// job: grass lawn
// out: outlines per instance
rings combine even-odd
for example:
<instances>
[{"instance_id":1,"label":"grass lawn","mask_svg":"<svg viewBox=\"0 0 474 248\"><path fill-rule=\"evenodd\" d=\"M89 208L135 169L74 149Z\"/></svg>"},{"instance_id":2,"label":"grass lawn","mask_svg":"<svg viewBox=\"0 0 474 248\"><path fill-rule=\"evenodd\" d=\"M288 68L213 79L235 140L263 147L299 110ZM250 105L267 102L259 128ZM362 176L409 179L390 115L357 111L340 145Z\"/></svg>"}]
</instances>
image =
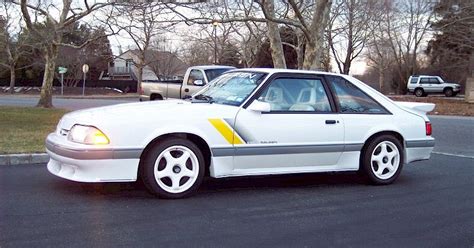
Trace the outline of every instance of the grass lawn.
<instances>
[{"instance_id":1,"label":"grass lawn","mask_svg":"<svg viewBox=\"0 0 474 248\"><path fill-rule=\"evenodd\" d=\"M68 111L61 109L48 109L29 107L14 107L0 106L0 154L45 152L44 142L46 137L49 133L54 131L59 120Z\"/></svg>"}]
</instances>

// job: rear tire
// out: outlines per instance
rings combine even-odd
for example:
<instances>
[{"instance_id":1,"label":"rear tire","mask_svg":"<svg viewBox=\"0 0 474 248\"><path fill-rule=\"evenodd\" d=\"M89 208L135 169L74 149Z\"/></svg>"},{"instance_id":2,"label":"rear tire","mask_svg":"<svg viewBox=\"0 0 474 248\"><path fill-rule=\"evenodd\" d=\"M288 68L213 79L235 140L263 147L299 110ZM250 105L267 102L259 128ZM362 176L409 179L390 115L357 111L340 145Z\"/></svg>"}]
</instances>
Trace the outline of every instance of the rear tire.
<instances>
[{"instance_id":1,"label":"rear tire","mask_svg":"<svg viewBox=\"0 0 474 248\"><path fill-rule=\"evenodd\" d=\"M370 183L376 185L385 185L393 183L400 175L403 165L404 158L403 149L400 141L392 135L381 135L369 141L368 142L361 155L360 167L360 171L363 177Z\"/></svg>"},{"instance_id":2,"label":"rear tire","mask_svg":"<svg viewBox=\"0 0 474 248\"><path fill-rule=\"evenodd\" d=\"M169 138L160 141L150 149L141 165L141 176L144 184L151 193L161 198L174 199L189 197L196 192L202 182L205 172L205 161L201 151L194 143L188 140L180 138Z\"/></svg>"},{"instance_id":3,"label":"rear tire","mask_svg":"<svg viewBox=\"0 0 474 248\"><path fill-rule=\"evenodd\" d=\"M423 89L419 88L416 88L414 92L415 96L420 97L426 96L425 95L425 93Z\"/></svg>"},{"instance_id":4,"label":"rear tire","mask_svg":"<svg viewBox=\"0 0 474 248\"><path fill-rule=\"evenodd\" d=\"M150 97L150 101L159 100L163 100L163 97L161 95L157 94L152 94Z\"/></svg>"}]
</instances>

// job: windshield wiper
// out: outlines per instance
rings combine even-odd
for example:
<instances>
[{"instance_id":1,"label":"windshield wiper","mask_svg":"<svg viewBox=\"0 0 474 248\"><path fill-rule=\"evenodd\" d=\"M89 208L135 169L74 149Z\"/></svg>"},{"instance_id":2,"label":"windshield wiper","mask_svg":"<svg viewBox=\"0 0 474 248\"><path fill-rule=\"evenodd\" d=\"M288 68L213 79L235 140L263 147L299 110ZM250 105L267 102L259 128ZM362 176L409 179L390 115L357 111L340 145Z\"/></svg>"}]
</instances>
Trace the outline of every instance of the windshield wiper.
<instances>
[{"instance_id":1,"label":"windshield wiper","mask_svg":"<svg viewBox=\"0 0 474 248\"><path fill-rule=\"evenodd\" d=\"M212 97L207 95L200 94L195 96L194 96L192 100L196 100L203 101L209 103L213 103L214 101Z\"/></svg>"}]
</instances>

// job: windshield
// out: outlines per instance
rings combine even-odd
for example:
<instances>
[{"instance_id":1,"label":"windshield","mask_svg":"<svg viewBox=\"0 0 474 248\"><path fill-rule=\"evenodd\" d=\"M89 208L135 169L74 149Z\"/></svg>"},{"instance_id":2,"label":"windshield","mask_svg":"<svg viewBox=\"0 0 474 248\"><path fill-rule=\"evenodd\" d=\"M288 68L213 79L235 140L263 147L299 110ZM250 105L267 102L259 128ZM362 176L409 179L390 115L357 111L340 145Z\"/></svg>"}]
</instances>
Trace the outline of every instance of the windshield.
<instances>
[{"instance_id":1,"label":"windshield","mask_svg":"<svg viewBox=\"0 0 474 248\"><path fill-rule=\"evenodd\" d=\"M265 73L253 72L231 72L229 73L223 74L202 90L196 93L194 97L196 99L205 99L209 102L211 102L228 105L239 106L263 80L266 75Z\"/></svg>"},{"instance_id":2,"label":"windshield","mask_svg":"<svg viewBox=\"0 0 474 248\"><path fill-rule=\"evenodd\" d=\"M205 73L206 75L209 83L211 81L220 75L229 70L233 69L235 69L230 67L228 68L210 69L205 70Z\"/></svg>"}]
</instances>

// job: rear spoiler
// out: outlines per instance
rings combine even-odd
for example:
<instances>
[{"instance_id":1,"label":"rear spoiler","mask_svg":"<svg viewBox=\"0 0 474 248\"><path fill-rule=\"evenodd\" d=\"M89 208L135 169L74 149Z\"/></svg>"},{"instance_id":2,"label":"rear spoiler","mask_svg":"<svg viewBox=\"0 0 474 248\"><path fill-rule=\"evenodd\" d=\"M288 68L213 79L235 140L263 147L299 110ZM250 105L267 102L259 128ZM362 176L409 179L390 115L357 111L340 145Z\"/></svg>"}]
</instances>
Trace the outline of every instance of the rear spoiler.
<instances>
[{"instance_id":1,"label":"rear spoiler","mask_svg":"<svg viewBox=\"0 0 474 248\"><path fill-rule=\"evenodd\" d=\"M431 103L413 102L396 102L398 101L394 102L399 106L406 109L413 110L417 112L421 112L421 113L425 114L431 111L435 108L435 104Z\"/></svg>"}]
</instances>

